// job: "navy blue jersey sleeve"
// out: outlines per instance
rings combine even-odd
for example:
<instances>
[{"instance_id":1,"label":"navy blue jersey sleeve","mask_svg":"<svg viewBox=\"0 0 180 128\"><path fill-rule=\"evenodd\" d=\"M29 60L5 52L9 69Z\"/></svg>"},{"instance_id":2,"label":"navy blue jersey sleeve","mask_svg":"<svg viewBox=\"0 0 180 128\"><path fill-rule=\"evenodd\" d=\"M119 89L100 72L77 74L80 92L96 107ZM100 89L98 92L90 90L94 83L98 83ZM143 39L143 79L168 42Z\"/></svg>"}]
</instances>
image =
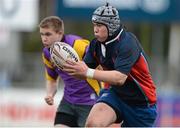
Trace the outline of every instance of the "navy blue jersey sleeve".
<instances>
[{"instance_id":1,"label":"navy blue jersey sleeve","mask_svg":"<svg viewBox=\"0 0 180 128\"><path fill-rule=\"evenodd\" d=\"M130 36L126 39L119 43L121 43L121 44L118 50L117 50L118 52L116 60L115 58L115 63L114 65L116 70L117 70L123 73L128 74L131 70L133 66L139 57L142 50L141 49L138 44L139 43L135 37L131 35L132 36Z\"/></svg>"},{"instance_id":2,"label":"navy blue jersey sleeve","mask_svg":"<svg viewBox=\"0 0 180 128\"><path fill-rule=\"evenodd\" d=\"M96 55L96 50L95 52L96 47L96 43L93 39L93 41L91 41L86 54L85 55L84 60L83 58L84 62L88 65L88 67L92 68L96 68L98 66L98 62L97 62L95 57Z\"/></svg>"}]
</instances>

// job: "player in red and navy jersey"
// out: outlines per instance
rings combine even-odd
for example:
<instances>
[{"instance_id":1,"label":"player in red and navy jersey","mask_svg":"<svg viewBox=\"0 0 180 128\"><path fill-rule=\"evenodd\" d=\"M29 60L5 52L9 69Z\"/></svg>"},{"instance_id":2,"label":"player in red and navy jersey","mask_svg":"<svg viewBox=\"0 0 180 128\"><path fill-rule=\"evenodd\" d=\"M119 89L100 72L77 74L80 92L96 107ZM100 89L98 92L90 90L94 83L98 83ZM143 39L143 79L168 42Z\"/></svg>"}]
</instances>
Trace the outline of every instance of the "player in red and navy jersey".
<instances>
[{"instance_id":1,"label":"player in red and navy jersey","mask_svg":"<svg viewBox=\"0 0 180 128\"><path fill-rule=\"evenodd\" d=\"M54 101L54 97L56 93L57 90L58 80L59 79L63 80L64 86L64 92L63 97L61 101L57 110L57 111L54 124L55 126L59 126L66 127L64 126L75 127L84 127L86 119L92 107L96 101L100 90L101 88L100 83L95 80L90 79L82 80L77 79L69 75L56 67L51 61L50 51L50 47L54 42L59 41L64 42L70 45L75 49L78 54L80 58L80 60L82 60L86 52L89 45L89 41L82 38L76 35L65 35L64 32L64 26L63 21L58 17L54 16L51 16L44 18L39 25L42 42L44 46L42 55L44 64L45 64L46 82L46 87L47 93L45 97L45 100L48 105L52 105Z\"/></svg>"},{"instance_id":2,"label":"player in red and navy jersey","mask_svg":"<svg viewBox=\"0 0 180 128\"><path fill-rule=\"evenodd\" d=\"M111 6L107 2L107 5L97 8L94 12L92 17L92 21L94 26L94 32L95 38L91 41L89 49L85 57L84 62L74 62L68 61L68 64L63 65L65 66L64 71L68 72L71 75L80 78L91 78L108 83L109 83L110 87L109 89L106 89L100 92L100 97L97 102L93 107L87 120L86 125L88 127L95 127L93 126L103 127L110 126L112 123L117 122L121 123L125 127L149 127L153 126L155 120L157 115L156 108L156 88L151 76L145 53L139 42L134 34L125 30L121 25L117 9ZM95 69L100 63L104 70L99 70Z\"/></svg>"}]
</instances>

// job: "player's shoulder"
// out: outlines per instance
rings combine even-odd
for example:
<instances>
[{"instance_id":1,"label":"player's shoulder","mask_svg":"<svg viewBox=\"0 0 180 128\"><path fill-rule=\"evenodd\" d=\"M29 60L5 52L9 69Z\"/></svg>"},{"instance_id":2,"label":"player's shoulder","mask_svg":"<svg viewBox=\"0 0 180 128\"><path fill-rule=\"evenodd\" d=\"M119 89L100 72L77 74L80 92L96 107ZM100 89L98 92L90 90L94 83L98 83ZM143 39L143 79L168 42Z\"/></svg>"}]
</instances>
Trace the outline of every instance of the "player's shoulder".
<instances>
[{"instance_id":1,"label":"player's shoulder","mask_svg":"<svg viewBox=\"0 0 180 128\"><path fill-rule=\"evenodd\" d=\"M135 34L131 32L127 31L125 31L124 35L124 39L123 37L124 41L129 41L127 42L133 43L137 41L138 41L138 40Z\"/></svg>"},{"instance_id":2,"label":"player's shoulder","mask_svg":"<svg viewBox=\"0 0 180 128\"><path fill-rule=\"evenodd\" d=\"M72 46L73 46L73 45L75 41L76 40L81 39L83 38L77 35L70 34L66 34L66 36L65 34L62 41Z\"/></svg>"},{"instance_id":3,"label":"player's shoulder","mask_svg":"<svg viewBox=\"0 0 180 128\"><path fill-rule=\"evenodd\" d=\"M68 40L84 40L89 41L89 40L82 37L78 35L68 34L66 36L65 34L65 39Z\"/></svg>"},{"instance_id":4,"label":"player's shoulder","mask_svg":"<svg viewBox=\"0 0 180 128\"><path fill-rule=\"evenodd\" d=\"M91 43L97 43L98 42L96 38L93 38L91 41Z\"/></svg>"},{"instance_id":5,"label":"player's shoulder","mask_svg":"<svg viewBox=\"0 0 180 128\"><path fill-rule=\"evenodd\" d=\"M63 42L67 43L68 44L73 47L76 45L79 46L83 46L88 47L86 46L90 44L90 41L87 39L81 37L77 35L69 34L65 35L64 34Z\"/></svg>"},{"instance_id":6,"label":"player's shoulder","mask_svg":"<svg viewBox=\"0 0 180 128\"><path fill-rule=\"evenodd\" d=\"M137 47L137 42L140 42L136 39L138 38L131 32L125 31L123 34L121 39L120 40L120 45L121 47L130 48Z\"/></svg>"},{"instance_id":7,"label":"player's shoulder","mask_svg":"<svg viewBox=\"0 0 180 128\"><path fill-rule=\"evenodd\" d=\"M100 44L100 42L97 42L99 41L95 38L91 40L90 43L91 46L97 46L95 45Z\"/></svg>"},{"instance_id":8,"label":"player's shoulder","mask_svg":"<svg viewBox=\"0 0 180 128\"><path fill-rule=\"evenodd\" d=\"M82 37L78 35L72 34L67 34L63 36L66 38L64 39L82 39Z\"/></svg>"},{"instance_id":9,"label":"player's shoulder","mask_svg":"<svg viewBox=\"0 0 180 128\"><path fill-rule=\"evenodd\" d=\"M42 53L42 57L45 58L49 60L50 59L50 55L49 48L45 47L44 46Z\"/></svg>"},{"instance_id":10,"label":"player's shoulder","mask_svg":"<svg viewBox=\"0 0 180 128\"><path fill-rule=\"evenodd\" d=\"M140 42L139 42L134 34L130 32L125 32L119 43L118 44L118 48L117 46L115 51L118 50L116 51L121 51L122 54L128 54L133 53L133 54L137 53L135 54L140 55L141 51L142 51L142 47L140 47Z\"/></svg>"},{"instance_id":11,"label":"player's shoulder","mask_svg":"<svg viewBox=\"0 0 180 128\"><path fill-rule=\"evenodd\" d=\"M95 51L101 47L101 43L95 38L91 40L89 48L90 48L92 52Z\"/></svg>"}]
</instances>

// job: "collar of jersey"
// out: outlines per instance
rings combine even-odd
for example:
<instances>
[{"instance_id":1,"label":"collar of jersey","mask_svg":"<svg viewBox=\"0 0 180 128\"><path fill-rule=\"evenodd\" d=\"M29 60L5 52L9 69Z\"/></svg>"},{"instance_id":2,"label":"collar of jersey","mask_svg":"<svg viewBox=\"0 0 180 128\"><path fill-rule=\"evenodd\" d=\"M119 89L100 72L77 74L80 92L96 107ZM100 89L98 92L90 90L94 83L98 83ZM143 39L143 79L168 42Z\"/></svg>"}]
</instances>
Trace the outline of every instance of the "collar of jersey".
<instances>
[{"instance_id":1,"label":"collar of jersey","mask_svg":"<svg viewBox=\"0 0 180 128\"><path fill-rule=\"evenodd\" d=\"M119 38L123 31L123 29L121 29L118 35L113 39L104 43L106 45L107 45L113 42Z\"/></svg>"}]
</instances>

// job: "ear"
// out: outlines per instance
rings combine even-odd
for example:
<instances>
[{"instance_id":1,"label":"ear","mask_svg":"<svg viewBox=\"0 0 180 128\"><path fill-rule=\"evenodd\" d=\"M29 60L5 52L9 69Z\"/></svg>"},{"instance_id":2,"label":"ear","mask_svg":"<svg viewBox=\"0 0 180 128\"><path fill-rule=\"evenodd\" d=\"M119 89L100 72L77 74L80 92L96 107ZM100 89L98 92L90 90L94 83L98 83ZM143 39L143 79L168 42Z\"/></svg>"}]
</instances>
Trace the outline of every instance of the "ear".
<instances>
[{"instance_id":1,"label":"ear","mask_svg":"<svg viewBox=\"0 0 180 128\"><path fill-rule=\"evenodd\" d=\"M59 40L60 42L62 39L64 34L65 33L61 32L56 33L58 34Z\"/></svg>"},{"instance_id":2,"label":"ear","mask_svg":"<svg viewBox=\"0 0 180 128\"><path fill-rule=\"evenodd\" d=\"M57 32L58 34L63 35L65 33L62 31Z\"/></svg>"}]
</instances>

